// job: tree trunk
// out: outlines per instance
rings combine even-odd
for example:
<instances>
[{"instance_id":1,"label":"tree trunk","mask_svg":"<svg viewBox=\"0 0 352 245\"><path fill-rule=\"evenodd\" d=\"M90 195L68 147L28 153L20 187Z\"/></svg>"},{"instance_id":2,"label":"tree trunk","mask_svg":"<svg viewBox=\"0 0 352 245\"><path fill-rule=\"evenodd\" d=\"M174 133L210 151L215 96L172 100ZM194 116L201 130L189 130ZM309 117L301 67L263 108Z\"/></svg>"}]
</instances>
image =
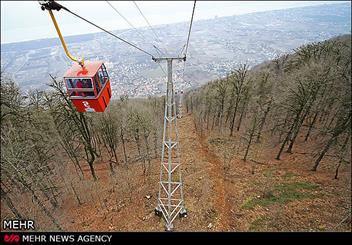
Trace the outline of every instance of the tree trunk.
<instances>
[{"instance_id":1,"label":"tree trunk","mask_svg":"<svg viewBox=\"0 0 352 245\"><path fill-rule=\"evenodd\" d=\"M56 200L52 200L52 199L48 193L47 190L48 190L48 186L45 185L43 181L39 181L36 179L34 179L35 183L38 185L39 189L46 198L50 203L53 207L54 208L58 207L57 206L57 204ZM28 170L28 172L32 178L36 176L36 175L32 170Z\"/></svg>"},{"instance_id":2,"label":"tree trunk","mask_svg":"<svg viewBox=\"0 0 352 245\"><path fill-rule=\"evenodd\" d=\"M84 174L82 169L79 163L79 159L78 161L76 150L72 142L67 138L64 137L66 136L61 134L59 129L60 127L56 125L57 130L59 133L59 137L61 138L60 143L60 144L70 159L74 166L76 170L77 174L81 180L84 179ZM77 169L80 171L81 175L79 173Z\"/></svg>"},{"instance_id":3,"label":"tree trunk","mask_svg":"<svg viewBox=\"0 0 352 245\"><path fill-rule=\"evenodd\" d=\"M116 174L115 173L114 169L113 164L112 158L110 158L109 163L110 170L112 175Z\"/></svg>"},{"instance_id":4,"label":"tree trunk","mask_svg":"<svg viewBox=\"0 0 352 245\"><path fill-rule=\"evenodd\" d=\"M340 159L337 167L335 172L335 176L334 179L338 179L338 177L339 169L343 161L344 156L347 145L350 138L350 134L347 134L345 139L340 150L340 154L339 157Z\"/></svg>"},{"instance_id":5,"label":"tree trunk","mask_svg":"<svg viewBox=\"0 0 352 245\"><path fill-rule=\"evenodd\" d=\"M191 103L190 108L191 106L191 112L193 112L193 100L191 96Z\"/></svg>"},{"instance_id":6,"label":"tree trunk","mask_svg":"<svg viewBox=\"0 0 352 245\"><path fill-rule=\"evenodd\" d=\"M232 94L230 100L230 106L227 108L226 113L225 125L227 124L230 118L231 112L231 110L233 106L234 94Z\"/></svg>"},{"instance_id":7,"label":"tree trunk","mask_svg":"<svg viewBox=\"0 0 352 245\"><path fill-rule=\"evenodd\" d=\"M120 135L122 143L124 156L125 164L126 166L128 163L128 162L126 150L125 141L123 133L123 132L122 128L120 131Z\"/></svg>"},{"instance_id":8,"label":"tree trunk","mask_svg":"<svg viewBox=\"0 0 352 245\"><path fill-rule=\"evenodd\" d=\"M334 179L338 179L338 177L339 169L342 163L342 160L340 160L337 167L335 171L335 174Z\"/></svg>"},{"instance_id":9,"label":"tree trunk","mask_svg":"<svg viewBox=\"0 0 352 245\"><path fill-rule=\"evenodd\" d=\"M72 189L73 193L74 194L79 205L82 205L82 203L78 196L79 195L75 192L77 191L75 190L73 185L71 181L70 184L70 185Z\"/></svg>"},{"instance_id":10,"label":"tree trunk","mask_svg":"<svg viewBox=\"0 0 352 245\"><path fill-rule=\"evenodd\" d=\"M73 163L77 168L78 166L79 172L80 170L81 175L78 173L77 173L81 181L82 180L84 179L84 174L83 170L80 165L77 156L75 156L74 159Z\"/></svg>"},{"instance_id":11,"label":"tree trunk","mask_svg":"<svg viewBox=\"0 0 352 245\"><path fill-rule=\"evenodd\" d=\"M246 162L247 156L251 145L254 133L254 128L252 128L252 131L251 131L249 140L246 150L243 160Z\"/></svg>"},{"instance_id":12,"label":"tree trunk","mask_svg":"<svg viewBox=\"0 0 352 245\"><path fill-rule=\"evenodd\" d=\"M212 125L211 130L213 130L216 122L216 114L214 114L212 121Z\"/></svg>"},{"instance_id":13,"label":"tree trunk","mask_svg":"<svg viewBox=\"0 0 352 245\"><path fill-rule=\"evenodd\" d=\"M222 124L224 112L225 100L225 96L224 96L221 101L220 113L219 120L219 126L220 130L222 128Z\"/></svg>"},{"instance_id":14,"label":"tree trunk","mask_svg":"<svg viewBox=\"0 0 352 245\"><path fill-rule=\"evenodd\" d=\"M95 170L93 164L93 162L89 162L89 165L92 176L95 182L97 180L96 173L95 175Z\"/></svg>"},{"instance_id":15,"label":"tree trunk","mask_svg":"<svg viewBox=\"0 0 352 245\"><path fill-rule=\"evenodd\" d=\"M115 159L115 163L118 164L119 164L119 161L117 155L115 147L113 150L113 154Z\"/></svg>"},{"instance_id":16,"label":"tree trunk","mask_svg":"<svg viewBox=\"0 0 352 245\"><path fill-rule=\"evenodd\" d=\"M312 105L311 103L306 110L304 114L298 122L298 124L296 130L294 132L293 138L291 140L289 146L287 150L287 153L292 153L292 149L296 139L299 133L301 126L302 126L305 119L309 112Z\"/></svg>"},{"instance_id":17,"label":"tree trunk","mask_svg":"<svg viewBox=\"0 0 352 245\"><path fill-rule=\"evenodd\" d=\"M154 155L156 159L158 156L157 150L158 146L158 142L157 144L158 139L157 135L157 131L155 128L154 135Z\"/></svg>"},{"instance_id":18,"label":"tree trunk","mask_svg":"<svg viewBox=\"0 0 352 245\"><path fill-rule=\"evenodd\" d=\"M304 141L306 142L308 139L311 133L311 131L313 127L313 126L315 123L319 113L317 112L316 112L312 121L309 125L309 127L306 135Z\"/></svg>"},{"instance_id":19,"label":"tree trunk","mask_svg":"<svg viewBox=\"0 0 352 245\"><path fill-rule=\"evenodd\" d=\"M1 197L5 202L11 211L16 217L18 219L22 219L24 218L15 207L12 201L5 190L0 186L1 193Z\"/></svg>"},{"instance_id":20,"label":"tree trunk","mask_svg":"<svg viewBox=\"0 0 352 245\"><path fill-rule=\"evenodd\" d=\"M206 121L206 129L209 130L209 124L210 118L209 120L210 116L210 112L208 110Z\"/></svg>"},{"instance_id":21,"label":"tree trunk","mask_svg":"<svg viewBox=\"0 0 352 245\"><path fill-rule=\"evenodd\" d=\"M236 114L237 114L238 105L238 101L236 98L235 109L232 120L230 126L230 136L233 136L233 131L235 123Z\"/></svg>"},{"instance_id":22,"label":"tree trunk","mask_svg":"<svg viewBox=\"0 0 352 245\"><path fill-rule=\"evenodd\" d=\"M319 156L316 160L314 165L312 169L312 171L316 171L322 159L329 149L336 139L336 136L333 136L328 142L322 151Z\"/></svg>"},{"instance_id":23,"label":"tree trunk","mask_svg":"<svg viewBox=\"0 0 352 245\"><path fill-rule=\"evenodd\" d=\"M249 147L251 147L252 142L255 130L255 128L257 125L257 120L254 116L253 126L252 124L251 132L249 136L249 139L248 144L246 149L246 153L244 155L243 160L245 161L247 160L247 156L249 151Z\"/></svg>"},{"instance_id":24,"label":"tree trunk","mask_svg":"<svg viewBox=\"0 0 352 245\"><path fill-rule=\"evenodd\" d=\"M50 200L54 199L53 200L53 201L52 203L55 209L58 205L58 199L57 201L56 196L54 192L53 193L53 189L55 186L51 179L49 178L48 177L48 181L49 183L51 188L49 188L51 192L52 198Z\"/></svg>"},{"instance_id":25,"label":"tree trunk","mask_svg":"<svg viewBox=\"0 0 352 245\"><path fill-rule=\"evenodd\" d=\"M51 214L45 207L41 202L37 196L35 194L33 190L31 190L33 198L37 203L41 209L49 218L59 231L63 231L59 224L58 224L56 220Z\"/></svg>"},{"instance_id":26,"label":"tree trunk","mask_svg":"<svg viewBox=\"0 0 352 245\"><path fill-rule=\"evenodd\" d=\"M265 111L259 127L259 130L257 135L256 142L258 143L260 142L261 134L263 128L266 121L267 115L269 113L270 109L270 104L266 109Z\"/></svg>"},{"instance_id":27,"label":"tree trunk","mask_svg":"<svg viewBox=\"0 0 352 245\"><path fill-rule=\"evenodd\" d=\"M243 116L244 116L247 104L245 104L242 109L241 112L238 125L237 127L237 131L241 130L240 129L241 124Z\"/></svg>"},{"instance_id":28,"label":"tree trunk","mask_svg":"<svg viewBox=\"0 0 352 245\"><path fill-rule=\"evenodd\" d=\"M139 156L141 156L141 152L140 139L137 131L137 136L136 134L134 138L136 142L136 143Z\"/></svg>"},{"instance_id":29,"label":"tree trunk","mask_svg":"<svg viewBox=\"0 0 352 245\"><path fill-rule=\"evenodd\" d=\"M138 155L141 160L143 160L143 173L145 176L146 169L145 165L146 165L145 157L143 155L142 157L141 151L141 147L139 139L139 135L138 137L135 137L137 147L138 151Z\"/></svg>"},{"instance_id":30,"label":"tree trunk","mask_svg":"<svg viewBox=\"0 0 352 245\"><path fill-rule=\"evenodd\" d=\"M284 129L285 129L288 121L289 115L289 113L287 113L285 118L284 123L282 127ZM280 142L283 135L284 130L280 130L279 138L279 142Z\"/></svg>"},{"instance_id":31,"label":"tree trunk","mask_svg":"<svg viewBox=\"0 0 352 245\"><path fill-rule=\"evenodd\" d=\"M24 179L21 183L31 192L32 196L32 197L37 203L40 208L47 216L56 227L59 231L62 231L62 229L58 223L57 222L55 218L53 217L49 211L43 204L35 193L33 189L30 186Z\"/></svg>"},{"instance_id":32,"label":"tree trunk","mask_svg":"<svg viewBox=\"0 0 352 245\"><path fill-rule=\"evenodd\" d=\"M302 110L300 110L296 115L294 122L292 124L290 129L285 138L283 142L276 158L278 160L280 160L280 157L283 150L286 144L290 138L293 131L295 127L295 126L299 119L299 115L301 114Z\"/></svg>"},{"instance_id":33,"label":"tree trunk","mask_svg":"<svg viewBox=\"0 0 352 245\"><path fill-rule=\"evenodd\" d=\"M146 147L146 153L148 164L148 168L147 170L149 173L151 164L150 159L150 155L149 150L150 152L149 146L148 137L145 133L144 135L144 139Z\"/></svg>"}]
</instances>

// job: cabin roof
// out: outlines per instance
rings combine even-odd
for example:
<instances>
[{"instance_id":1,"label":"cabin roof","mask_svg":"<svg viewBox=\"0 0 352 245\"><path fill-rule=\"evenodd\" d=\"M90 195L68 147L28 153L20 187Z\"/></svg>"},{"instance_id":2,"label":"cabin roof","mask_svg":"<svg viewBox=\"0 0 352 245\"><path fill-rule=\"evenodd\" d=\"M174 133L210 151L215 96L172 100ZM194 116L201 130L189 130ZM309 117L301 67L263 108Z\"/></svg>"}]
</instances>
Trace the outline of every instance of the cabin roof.
<instances>
[{"instance_id":1,"label":"cabin roof","mask_svg":"<svg viewBox=\"0 0 352 245\"><path fill-rule=\"evenodd\" d=\"M75 63L69 70L67 70L64 76L64 78L73 77L94 77L98 70L101 66L104 63L101 61L88 61L84 62L84 67L82 68L79 64Z\"/></svg>"}]
</instances>

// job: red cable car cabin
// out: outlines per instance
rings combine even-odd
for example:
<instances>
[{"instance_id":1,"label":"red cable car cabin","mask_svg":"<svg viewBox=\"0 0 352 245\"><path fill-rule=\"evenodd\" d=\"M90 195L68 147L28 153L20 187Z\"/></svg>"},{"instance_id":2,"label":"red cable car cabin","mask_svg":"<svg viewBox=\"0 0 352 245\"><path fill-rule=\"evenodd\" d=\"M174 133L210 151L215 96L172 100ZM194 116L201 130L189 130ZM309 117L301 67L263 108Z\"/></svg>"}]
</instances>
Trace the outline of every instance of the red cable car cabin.
<instances>
[{"instance_id":1,"label":"red cable car cabin","mask_svg":"<svg viewBox=\"0 0 352 245\"><path fill-rule=\"evenodd\" d=\"M110 101L112 95L109 77L103 62L97 61L85 62L83 69L79 64L75 64L68 70L64 76L64 79L69 97L79 112L104 112Z\"/></svg>"}]
</instances>

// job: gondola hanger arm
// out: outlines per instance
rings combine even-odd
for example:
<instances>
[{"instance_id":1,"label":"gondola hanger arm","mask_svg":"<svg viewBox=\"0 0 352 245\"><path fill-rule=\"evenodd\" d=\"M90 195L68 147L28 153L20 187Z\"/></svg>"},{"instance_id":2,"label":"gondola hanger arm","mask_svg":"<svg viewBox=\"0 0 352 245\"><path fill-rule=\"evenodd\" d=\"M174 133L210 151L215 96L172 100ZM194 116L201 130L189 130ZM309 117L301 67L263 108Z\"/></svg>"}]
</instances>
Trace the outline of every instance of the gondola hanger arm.
<instances>
[{"instance_id":1,"label":"gondola hanger arm","mask_svg":"<svg viewBox=\"0 0 352 245\"><path fill-rule=\"evenodd\" d=\"M61 32L54 15L52 11L52 10L56 10L58 11L62 8L66 8L62 6L54 1L42 1L44 2L40 2L41 6L41 8L43 11L48 10L50 16L52 20L58 35L60 39L62 45L66 54L72 61L76 62L81 66L83 67L84 65L84 59L83 57L79 59L72 56L68 50L67 46Z\"/></svg>"}]
</instances>

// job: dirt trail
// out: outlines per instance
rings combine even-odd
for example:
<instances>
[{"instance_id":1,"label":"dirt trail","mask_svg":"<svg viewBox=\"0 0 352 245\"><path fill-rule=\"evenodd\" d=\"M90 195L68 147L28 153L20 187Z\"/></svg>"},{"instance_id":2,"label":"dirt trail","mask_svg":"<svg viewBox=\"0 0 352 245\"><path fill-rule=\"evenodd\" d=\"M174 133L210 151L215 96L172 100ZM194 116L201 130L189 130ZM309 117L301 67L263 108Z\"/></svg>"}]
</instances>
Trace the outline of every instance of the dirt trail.
<instances>
[{"instance_id":1,"label":"dirt trail","mask_svg":"<svg viewBox=\"0 0 352 245\"><path fill-rule=\"evenodd\" d=\"M208 175L211 183L213 187L212 190L211 200L214 208L217 214L217 220L213 228L218 231L227 231L229 226L228 217L228 210L226 198L226 190L223 165L219 158L210 150L206 141L197 134L194 123L193 116L191 115L185 115L179 122L180 142L182 146L182 154L187 160L183 163L187 165L195 159L205 162L210 166L208 167L204 167L200 170L186 175L186 178L196 174L206 172ZM193 143L192 147L187 147L190 141ZM189 159L190 155L192 159Z\"/></svg>"},{"instance_id":2,"label":"dirt trail","mask_svg":"<svg viewBox=\"0 0 352 245\"><path fill-rule=\"evenodd\" d=\"M215 207L218 211L219 215L219 225L218 229L222 231L227 231L229 226L228 213L227 213L229 209L227 204L225 180L224 170L223 165L219 158L209 149L205 139L201 138L200 141L202 145L202 150L205 157L211 162L212 166L209 172L212 177L213 177L215 194L214 198L215 200Z\"/></svg>"}]
</instances>

